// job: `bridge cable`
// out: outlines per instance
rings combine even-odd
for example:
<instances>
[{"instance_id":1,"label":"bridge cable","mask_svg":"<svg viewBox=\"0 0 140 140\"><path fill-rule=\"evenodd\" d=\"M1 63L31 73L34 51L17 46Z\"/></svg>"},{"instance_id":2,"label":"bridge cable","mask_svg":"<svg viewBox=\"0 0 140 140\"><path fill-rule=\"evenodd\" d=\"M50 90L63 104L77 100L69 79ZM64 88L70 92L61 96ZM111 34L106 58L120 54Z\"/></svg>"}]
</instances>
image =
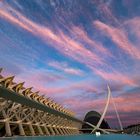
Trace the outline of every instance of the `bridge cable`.
<instances>
[{"instance_id":1,"label":"bridge cable","mask_svg":"<svg viewBox=\"0 0 140 140\"><path fill-rule=\"evenodd\" d=\"M114 102L113 97L111 93L111 98L115 111L118 121L119 125L121 130L123 130L123 128L121 120L118 112L116 107L115 100Z\"/></svg>"}]
</instances>

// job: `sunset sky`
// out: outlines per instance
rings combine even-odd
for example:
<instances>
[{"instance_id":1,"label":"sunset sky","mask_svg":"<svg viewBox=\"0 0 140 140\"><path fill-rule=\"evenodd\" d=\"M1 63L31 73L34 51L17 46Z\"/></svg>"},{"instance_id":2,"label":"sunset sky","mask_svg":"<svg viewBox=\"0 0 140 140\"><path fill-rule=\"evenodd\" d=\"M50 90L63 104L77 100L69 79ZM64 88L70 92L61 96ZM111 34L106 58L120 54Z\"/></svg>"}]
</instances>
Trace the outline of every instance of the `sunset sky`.
<instances>
[{"instance_id":1,"label":"sunset sky","mask_svg":"<svg viewBox=\"0 0 140 140\"><path fill-rule=\"evenodd\" d=\"M73 110L78 118L83 119L86 113L91 110L95 110L102 113L106 102L107 93L107 89L106 85L109 84L112 92L113 97L123 125L124 126L140 122L140 0L0 0L0 66L4 69L2 73L5 76L16 75L14 81L19 82L25 81L25 87L34 87L32 91L38 91L39 89L41 95L44 94L48 97L50 97L67 108ZM112 102L110 102L110 106L105 117L111 127L119 127L116 117Z\"/></svg>"}]
</instances>

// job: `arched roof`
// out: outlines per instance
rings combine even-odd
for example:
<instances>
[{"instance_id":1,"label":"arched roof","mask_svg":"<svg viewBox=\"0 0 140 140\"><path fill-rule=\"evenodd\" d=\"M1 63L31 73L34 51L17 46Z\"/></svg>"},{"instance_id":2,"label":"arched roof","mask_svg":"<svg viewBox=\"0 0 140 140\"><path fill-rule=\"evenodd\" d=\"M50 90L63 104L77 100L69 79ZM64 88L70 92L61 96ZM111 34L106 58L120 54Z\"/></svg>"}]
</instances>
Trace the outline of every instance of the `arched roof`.
<instances>
[{"instance_id":1,"label":"arched roof","mask_svg":"<svg viewBox=\"0 0 140 140\"><path fill-rule=\"evenodd\" d=\"M98 112L94 111L89 111L86 115L84 119L85 120L90 117L94 117L92 116L99 117L100 119L101 116Z\"/></svg>"}]
</instances>

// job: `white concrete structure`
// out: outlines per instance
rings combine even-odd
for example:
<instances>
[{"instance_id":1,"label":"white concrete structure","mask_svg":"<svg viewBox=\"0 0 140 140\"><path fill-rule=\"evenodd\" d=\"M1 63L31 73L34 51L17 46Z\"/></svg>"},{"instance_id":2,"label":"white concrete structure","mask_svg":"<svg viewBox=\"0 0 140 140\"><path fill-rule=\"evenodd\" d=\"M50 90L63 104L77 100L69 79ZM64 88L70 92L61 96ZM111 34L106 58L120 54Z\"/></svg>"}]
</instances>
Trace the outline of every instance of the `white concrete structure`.
<instances>
[{"instance_id":1,"label":"white concrete structure","mask_svg":"<svg viewBox=\"0 0 140 140\"><path fill-rule=\"evenodd\" d=\"M39 95L39 92L32 93L32 88L25 88L23 87L24 83L21 83L17 84L13 82L14 76L10 77L6 77L6 78L1 75L0 76L0 136L7 136L20 135L22 136L29 135L33 136L38 135L67 135L78 134L81 123L78 119L74 118L73 114L75 114L73 112L63 108L62 106L49 99ZM0 69L1 73L2 69Z\"/></svg>"}]
</instances>

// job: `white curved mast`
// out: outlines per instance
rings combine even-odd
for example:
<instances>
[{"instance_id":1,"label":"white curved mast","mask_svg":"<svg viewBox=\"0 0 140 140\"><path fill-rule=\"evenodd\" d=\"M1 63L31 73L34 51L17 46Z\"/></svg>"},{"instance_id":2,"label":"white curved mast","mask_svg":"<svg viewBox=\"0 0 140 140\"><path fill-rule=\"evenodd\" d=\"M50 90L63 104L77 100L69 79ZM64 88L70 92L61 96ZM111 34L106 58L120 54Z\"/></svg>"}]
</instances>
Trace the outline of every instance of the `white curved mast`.
<instances>
[{"instance_id":1,"label":"white curved mast","mask_svg":"<svg viewBox=\"0 0 140 140\"><path fill-rule=\"evenodd\" d=\"M111 95L111 93L109 85L107 85L108 92L107 101L102 115L99 121L92 131L91 133L95 132L96 129L100 129L99 128L104 118L108 108Z\"/></svg>"}]
</instances>

